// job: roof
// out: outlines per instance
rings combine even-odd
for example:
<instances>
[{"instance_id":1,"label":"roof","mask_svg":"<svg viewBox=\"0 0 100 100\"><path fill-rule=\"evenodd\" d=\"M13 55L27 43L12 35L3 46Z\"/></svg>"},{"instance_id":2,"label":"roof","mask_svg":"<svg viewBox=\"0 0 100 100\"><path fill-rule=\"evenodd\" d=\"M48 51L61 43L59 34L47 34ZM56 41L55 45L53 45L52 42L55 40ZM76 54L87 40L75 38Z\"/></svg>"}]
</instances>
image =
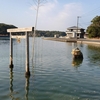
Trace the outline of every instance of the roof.
<instances>
[{"instance_id":1,"label":"roof","mask_svg":"<svg viewBox=\"0 0 100 100\"><path fill-rule=\"evenodd\" d=\"M67 28L68 29L77 29L77 27L78 26L74 26ZM85 29L83 28L82 28L78 27L78 29Z\"/></svg>"}]
</instances>

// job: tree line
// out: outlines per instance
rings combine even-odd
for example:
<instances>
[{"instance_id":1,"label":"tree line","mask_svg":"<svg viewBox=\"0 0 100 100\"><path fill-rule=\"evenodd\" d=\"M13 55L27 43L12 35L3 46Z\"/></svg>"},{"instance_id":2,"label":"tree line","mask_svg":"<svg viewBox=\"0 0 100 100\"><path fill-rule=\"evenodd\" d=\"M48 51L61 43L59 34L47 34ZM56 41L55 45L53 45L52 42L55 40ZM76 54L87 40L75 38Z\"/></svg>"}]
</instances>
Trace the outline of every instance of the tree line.
<instances>
[{"instance_id":1,"label":"tree line","mask_svg":"<svg viewBox=\"0 0 100 100\"><path fill-rule=\"evenodd\" d=\"M65 32L57 31L45 31L37 30L36 33L36 37L42 37L40 36L47 37L54 37L54 35L62 36L66 36L66 33Z\"/></svg>"},{"instance_id":2,"label":"tree line","mask_svg":"<svg viewBox=\"0 0 100 100\"><path fill-rule=\"evenodd\" d=\"M100 16L98 16L94 17L91 21L91 22L90 26L88 26L86 31L88 34L89 38L100 38Z\"/></svg>"},{"instance_id":3,"label":"tree line","mask_svg":"<svg viewBox=\"0 0 100 100\"><path fill-rule=\"evenodd\" d=\"M49 37L54 37L54 35L65 36L66 36L66 33L65 32L55 31L45 31L37 30L36 33L36 37L42 37L40 36ZM17 28L17 27L13 25L3 24L5 23L0 23L0 36L5 35L9 35L9 33L7 33L7 29L13 28ZM30 33L30 36L33 36L33 33Z\"/></svg>"},{"instance_id":4,"label":"tree line","mask_svg":"<svg viewBox=\"0 0 100 100\"><path fill-rule=\"evenodd\" d=\"M94 17L91 21L91 23L87 28L86 32L88 33L88 37L91 38L100 38L100 16L98 16ZM36 32L36 36L39 37L43 36L46 37L54 37L54 35L62 36L66 36L66 33L65 32L57 31L45 31L37 30ZM0 23L0 36L3 35L9 35L9 33L7 33L7 29L13 28L17 28L17 27L13 25L3 24L5 23ZM30 33L30 36L33 36L33 33Z\"/></svg>"},{"instance_id":5,"label":"tree line","mask_svg":"<svg viewBox=\"0 0 100 100\"><path fill-rule=\"evenodd\" d=\"M5 35L9 35L9 33L7 33L7 29L13 28L17 28L17 27L13 25L3 24L5 23L0 23L0 36Z\"/></svg>"}]
</instances>

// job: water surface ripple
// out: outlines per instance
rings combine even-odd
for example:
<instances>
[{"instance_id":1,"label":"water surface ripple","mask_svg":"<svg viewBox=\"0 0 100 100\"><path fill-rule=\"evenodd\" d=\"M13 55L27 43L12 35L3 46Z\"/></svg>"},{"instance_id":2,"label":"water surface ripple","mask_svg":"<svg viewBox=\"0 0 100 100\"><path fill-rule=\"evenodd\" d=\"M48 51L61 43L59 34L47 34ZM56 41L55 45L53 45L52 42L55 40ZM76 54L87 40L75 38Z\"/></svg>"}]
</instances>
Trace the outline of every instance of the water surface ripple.
<instances>
[{"instance_id":1,"label":"water surface ripple","mask_svg":"<svg viewBox=\"0 0 100 100\"><path fill-rule=\"evenodd\" d=\"M44 40L40 38L36 38L35 42L34 57L33 65L31 60L32 54L32 38L30 38L30 66L31 76L29 79L25 77L25 40L21 40L21 43L17 43L15 39L14 42L14 69L11 71L9 68L9 40L0 40L0 99L3 100L99 100L100 98L100 50L97 48L92 47L85 44L80 45L80 44L62 42L46 40ZM71 52L73 48L77 47L75 46L79 47L82 52L84 56L83 60L79 62L74 62L72 58Z\"/></svg>"}]
</instances>

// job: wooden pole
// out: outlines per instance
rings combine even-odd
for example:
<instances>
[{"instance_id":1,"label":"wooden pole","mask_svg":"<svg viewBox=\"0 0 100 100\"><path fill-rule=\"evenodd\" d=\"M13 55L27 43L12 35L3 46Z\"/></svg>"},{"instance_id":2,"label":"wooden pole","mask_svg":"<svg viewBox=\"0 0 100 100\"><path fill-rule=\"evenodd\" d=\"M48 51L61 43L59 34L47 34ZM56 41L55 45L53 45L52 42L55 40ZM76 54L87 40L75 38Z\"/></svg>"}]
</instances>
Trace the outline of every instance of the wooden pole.
<instances>
[{"instance_id":1,"label":"wooden pole","mask_svg":"<svg viewBox=\"0 0 100 100\"><path fill-rule=\"evenodd\" d=\"M79 20L80 16L77 16L77 33L78 35L78 28ZM77 37L78 37L79 36L77 36Z\"/></svg>"},{"instance_id":2,"label":"wooden pole","mask_svg":"<svg viewBox=\"0 0 100 100\"><path fill-rule=\"evenodd\" d=\"M13 39L11 37L11 31L10 33L10 63L9 67L12 68L13 68Z\"/></svg>"},{"instance_id":3,"label":"wooden pole","mask_svg":"<svg viewBox=\"0 0 100 100\"><path fill-rule=\"evenodd\" d=\"M26 33L26 71L25 76L28 77L30 76L29 63L29 36L27 32Z\"/></svg>"},{"instance_id":4,"label":"wooden pole","mask_svg":"<svg viewBox=\"0 0 100 100\"><path fill-rule=\"evenodd\" d=\"M26 74L25 72L26 77L29 77L30 75L29 62L29 36L28 32L32 32L34 29L34 27L29 27L31 28L17 28L11 29L7 29L7 33L8 31L10 34L10 66L9 64L10 68L13 68L13 38L19 38L17 37L22 38L26 38L26 68L25 66ZM14 33L15 32L25 32L25 35L24 36L11 34ZM12 32L13 33L11 33L11 32Z\"/></svg>"}]
</instances>

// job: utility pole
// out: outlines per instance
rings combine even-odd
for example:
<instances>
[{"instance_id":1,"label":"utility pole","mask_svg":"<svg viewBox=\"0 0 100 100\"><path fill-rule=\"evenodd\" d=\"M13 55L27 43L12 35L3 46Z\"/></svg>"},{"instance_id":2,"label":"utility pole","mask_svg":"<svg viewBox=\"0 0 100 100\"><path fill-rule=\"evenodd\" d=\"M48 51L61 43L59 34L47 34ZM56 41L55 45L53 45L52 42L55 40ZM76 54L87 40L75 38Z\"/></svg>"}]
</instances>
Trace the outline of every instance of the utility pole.
<instances>
[{"instance_id":1,"label":"utility pole","mask_svg":"<svg viewBox=\"0 0 100 100\"><path fill-rule=\"evenodd\" d=\"M80 16L77 16L77 35L78 33L78 28L79 20Z\"/></svg>"}]
</instances>

